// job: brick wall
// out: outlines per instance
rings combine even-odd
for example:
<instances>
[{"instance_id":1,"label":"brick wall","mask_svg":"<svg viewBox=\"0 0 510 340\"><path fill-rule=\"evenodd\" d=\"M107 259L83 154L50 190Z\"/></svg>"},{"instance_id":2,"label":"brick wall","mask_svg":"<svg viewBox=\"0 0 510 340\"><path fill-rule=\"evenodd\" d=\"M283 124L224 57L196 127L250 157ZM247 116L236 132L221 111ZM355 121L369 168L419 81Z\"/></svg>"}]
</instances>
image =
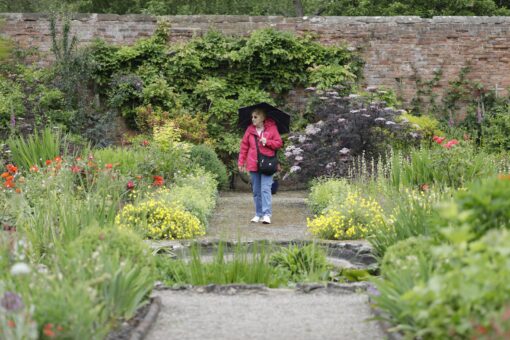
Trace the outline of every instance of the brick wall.
<instances>
[{"instance_id":1,"label":"brick wall","mask_svg":"<svg viewBox=\"0 0 510 340\"><path fill-rule=\"evenodd\" d=\"M434 71L441 69L443 73L439 82L433 91L440 95L449 81L457 78L462 67L471 65L470 78L481 82L490 88L497 88L499 94L506 94L506 87L510 87L510 17L435 17L429 20L416 17L316 17L288 18L277 16L258 17L242 16L164 16L80 14L72 19L72 31L83 45L98 37L115 44L130 44L153 33L159 20L168 20L171 25L171 41L182 41L211 29L219 30L227 34L246 35L255 30L266 27L294 32L298 34L313 33L324 44L344 43L362 53L365 61L364 82L366 86L382 86L393 88L408 102L416 95L416 79L425 81L433 78ZM51 46L48 17L41 14L0 14L4 21L1 33L17 42L24 47L38 47L40 51L48 53Z\"/></svg>"}]
</instances>

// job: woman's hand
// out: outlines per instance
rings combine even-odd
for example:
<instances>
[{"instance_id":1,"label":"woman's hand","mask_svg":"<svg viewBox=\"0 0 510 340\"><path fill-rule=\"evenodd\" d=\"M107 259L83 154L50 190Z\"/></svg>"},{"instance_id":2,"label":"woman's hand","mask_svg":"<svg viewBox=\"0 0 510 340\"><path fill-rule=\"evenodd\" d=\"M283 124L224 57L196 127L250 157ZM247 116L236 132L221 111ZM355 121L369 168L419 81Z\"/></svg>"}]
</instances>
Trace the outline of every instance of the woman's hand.
<instances>
[{"instance_id":1,"label":"woman's hand","mask_svg":"<svg viewBox=\"0 0 510 340\"><path fill-rule=\"evenodd\" d=\"M266 146L267 141L266 137L261 137L261 139L260 140L263 146Z\"/></svg>"},{"instance_id":2,"label":"woman's hand","mask_svg":"<svg viewBox=\"0 0 510 340\"><path fill-rule=\"evenodd\" d=\"M242 165L238 166L239 173L240 172L246 172L246 167L245 165Z\"/></svg>"}]
</instances>

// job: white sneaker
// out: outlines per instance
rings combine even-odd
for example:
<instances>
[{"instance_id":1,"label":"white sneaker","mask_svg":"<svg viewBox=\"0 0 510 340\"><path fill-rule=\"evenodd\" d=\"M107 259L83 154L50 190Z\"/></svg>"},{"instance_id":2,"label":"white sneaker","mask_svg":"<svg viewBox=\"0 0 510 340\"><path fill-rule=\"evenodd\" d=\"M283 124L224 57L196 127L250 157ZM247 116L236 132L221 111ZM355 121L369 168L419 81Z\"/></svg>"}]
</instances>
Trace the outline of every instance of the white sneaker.
<instances>
[{"instance_id":1,"label":"white sneaker","mask_svg":"<svg viewBox=\"0 0 510 340\"><path fill-rule=\"evenodd\" d=\"M271 224L270 216L266 215L264 217L263 215L262 222L264 224Z\"/></svg>"},{"instance_id":2,"label":"white sneaker","mask_svg":"<svg viewBox=\"0 0 510 340\"><path fill-rule=\"evenodd\" d=\"M254 216L251 220L252 223L256 223L260 222L261 218L258 216Z\"/></svg>"}]
</instances>

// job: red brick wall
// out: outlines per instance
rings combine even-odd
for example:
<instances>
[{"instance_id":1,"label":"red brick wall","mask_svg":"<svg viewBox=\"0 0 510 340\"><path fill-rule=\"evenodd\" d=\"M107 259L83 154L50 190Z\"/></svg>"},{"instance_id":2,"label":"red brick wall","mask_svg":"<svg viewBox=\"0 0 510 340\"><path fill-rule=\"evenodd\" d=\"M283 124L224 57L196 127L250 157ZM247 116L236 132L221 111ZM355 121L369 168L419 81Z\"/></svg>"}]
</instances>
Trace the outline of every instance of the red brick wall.
<instances>
[{"instance_id":1,"label":"red brick wall","mask_svg":"<svg viewBox=\"0 0 510 340\"><path fill-rule=\"evenodd\" d=\"M510 17L435 17L431 19L423 19L416 17L307 17L300 18L233 16L178 16L158 17L139 15L117 15L79 14L72 19L72 29L83 45L98 37L109 42L119 44L130 44L153 33L158 20L167 20L171 23L172 41L184 40L213 28L228 34L245 35L259 28L270 27L294 32L298 34L313 33L324 44L344 43L361 52L366 62L364 83L368 86L385 86L394 89L408 102L416 95L416 77L425 81L432 79L435 70L441 69L443 74L434 92L440 95L448 81L457 78L461 68L470 64L472 71L468 78L479 81L490 88L498 88L499 94L506 94L506 87L510 87ZM0 14L5 20L0 32L25 47L36 46L43 52L48 52L51 46L48 17L40 14Z\"/></svg>"}]
</instances>

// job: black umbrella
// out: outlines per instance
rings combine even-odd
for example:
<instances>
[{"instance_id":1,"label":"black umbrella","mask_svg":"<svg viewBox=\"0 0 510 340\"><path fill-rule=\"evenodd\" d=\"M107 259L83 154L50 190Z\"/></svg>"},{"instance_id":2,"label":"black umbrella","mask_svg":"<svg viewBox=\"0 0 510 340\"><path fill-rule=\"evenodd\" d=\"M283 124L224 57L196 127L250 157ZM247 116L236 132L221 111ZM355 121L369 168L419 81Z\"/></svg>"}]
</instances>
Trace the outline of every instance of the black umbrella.
<instances>
[{"instance_id":1,"label":"black umbrella","mask_svg":"<svg viewBox=\"0 0 510 340\"><path fill-rule=\"evenodd\" d=\"M245 130L252 122L251 115L255 109L260 109L266 113L266 117L272 118L275 122L278 130L280 134L288 133L290 130L290 115L269 104L265 102L262 102L257 104L245 107L238 109L238 126Z\"/></svg>"}]
</instances>

